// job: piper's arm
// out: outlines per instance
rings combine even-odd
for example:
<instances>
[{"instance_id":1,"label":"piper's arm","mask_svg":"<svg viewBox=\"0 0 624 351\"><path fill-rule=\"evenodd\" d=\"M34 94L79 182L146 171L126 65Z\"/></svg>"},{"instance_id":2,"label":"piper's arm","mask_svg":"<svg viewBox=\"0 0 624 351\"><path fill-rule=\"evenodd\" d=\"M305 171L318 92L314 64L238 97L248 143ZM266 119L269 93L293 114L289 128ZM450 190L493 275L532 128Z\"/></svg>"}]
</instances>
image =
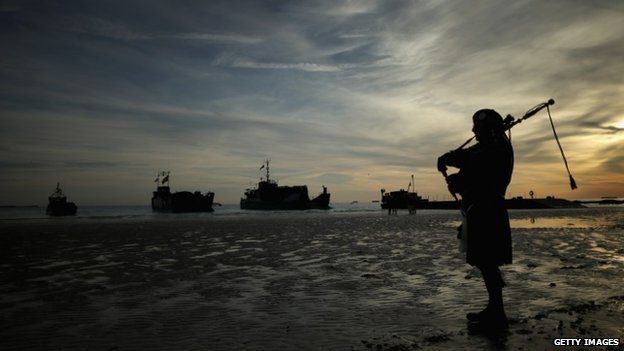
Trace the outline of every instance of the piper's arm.
<instances>
[{"instance_id":1,"label":"piper's arm","mask_svg":"<svg viewBox=\"0 0 624 351\"><path fill-rule=\"evenodd\" d=\"M450 151L444 154L438 158L437 165L439 171L442 172L446 171L448 165L449 166L459 168L463 167L463 166L467 161L469 157L470 153L470 149L462 149L458 150Z\"/></svg>"}]
</instances>

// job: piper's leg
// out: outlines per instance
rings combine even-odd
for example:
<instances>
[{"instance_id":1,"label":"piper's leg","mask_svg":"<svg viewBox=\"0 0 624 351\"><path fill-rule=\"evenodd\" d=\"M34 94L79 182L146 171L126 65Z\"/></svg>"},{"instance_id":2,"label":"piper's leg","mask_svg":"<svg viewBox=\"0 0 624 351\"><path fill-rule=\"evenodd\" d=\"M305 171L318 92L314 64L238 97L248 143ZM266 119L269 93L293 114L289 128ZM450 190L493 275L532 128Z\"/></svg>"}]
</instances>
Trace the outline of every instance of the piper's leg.
<instances>
[{"instance_id":1,"label":"piper's leg","mask_svg":"<svg viewBox=\"0 0 624 351\"><path fill-rule=\"evenodd\" d=\"M499 268L496 266L490 266L486 267L480 267L483 276L485 285L488 292L489 296L488 308L496 310L503 310L502 289L504 282L501 275Z\"/></svg>"},{"instance_id":2,"label":"piper's leg","mask_svg":"<svg viewBox=\"0 0 624 351\"><path fill-rule=\"evenodd\" d=\"M495 265L485 266L479 267L482 273L487 291L488 291L489 299L488 305L486 309L488 311L487 315L487 319L500 324L500 326L506 326L507 320L504 308L502 290L505 285L499 267Z\"/></svg>"},{"instance_id":3,"label":"piper's leg","mask_svg":"<svg viewBox=\"0 0 624 351\"><path fill-rule=\"evenodd\" d=\"M467 319L472 322L487 323L497 327L507 327L507 318L504 309L502 293L502 289L505 285L498 266L492 265L486 266L479 266L480 271L481 271L488 294L488 305L483 311L476 313L467 313Z\"/></svg>"}]
</instances>

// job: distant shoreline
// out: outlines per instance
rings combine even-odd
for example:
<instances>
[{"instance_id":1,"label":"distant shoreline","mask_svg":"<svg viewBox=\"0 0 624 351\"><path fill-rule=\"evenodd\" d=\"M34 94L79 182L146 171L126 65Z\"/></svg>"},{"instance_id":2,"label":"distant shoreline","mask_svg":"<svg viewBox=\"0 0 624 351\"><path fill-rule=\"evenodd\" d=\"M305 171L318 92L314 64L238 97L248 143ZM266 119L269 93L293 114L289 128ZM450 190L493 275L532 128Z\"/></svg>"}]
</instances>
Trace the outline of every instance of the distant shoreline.
<instances>
[{"instance_id":1,"label":"distant shoreline","mask_svg":"<svg viewBox=\"0 0 624 351\"><path fill-rule=\"evenodd\" d=\"M617 200L614 198L606 198L602 200L589 201L581 200L576 200L573 202L588 204L603 204L607 205L618 204L624 204L624 200Z\"/></svg>"}]
</instances>

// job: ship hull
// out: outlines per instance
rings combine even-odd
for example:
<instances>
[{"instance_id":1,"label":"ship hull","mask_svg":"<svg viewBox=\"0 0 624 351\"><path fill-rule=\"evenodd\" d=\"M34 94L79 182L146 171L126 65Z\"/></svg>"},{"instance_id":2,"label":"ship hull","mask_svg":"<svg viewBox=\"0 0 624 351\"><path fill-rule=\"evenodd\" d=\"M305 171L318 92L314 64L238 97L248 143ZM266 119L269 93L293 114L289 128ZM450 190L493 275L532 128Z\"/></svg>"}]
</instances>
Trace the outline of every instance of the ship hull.
<instances>
[{"instance_id":1,"label":"ship hull","mask_svg":"<svg viewBox=\"0 0 624 351\"><path fill-rule=\"evenodd\" d=\"M321 209L325 210L332 208L329 206L330 198L330 193L325 192L310 200L307 195L307 187L305 191L297 192L292 192L287 196L267 200L262 198L256 197L241 198L240 203L240 208L244 210L298 210Z\"/></svg>"},{"instance_id":2,"label":"ship hull","mask_svg":"<svg viewBox=\"0 0 624 351\"><path fill-rule=\"evenodd\" d=\"M266 201L251 199L241 199L240 208L246 210L306 210L310 208L307 203L303 202L274 202Z\"/></svg>"},{"instance_id":3,"label":"ship hull","mask_svg":"<svg viewBox=\"0 0 624 351\"><path fill-rule=\"evenodd\" d=\"M329 205L330 199L330 194L328 193L322 193L310 201L309 206L312 209L332 209Z\"/></svg>"},{"instance_id":4,"label":"ship hull","mask_svg":"<svg viewBox=\"0 0 624 351\"><path fill-rule=\"evenodd\" d=\"M381 209L419 209L424 207L428 201L417 195L417 193L413 193L402 190L398 191L387 193L382 196L381 205Z\"/></svg>"},{"instance_id":5,"label":"ship hull","mask_svg":"<svg viewBox=\"0 0 624 351\"><path fill-rule=\"evenodd\" d=\"M77 211L77 206L72 202L66 202L68 203L56 204L49 204L46 209L46 215L53 216L72 216L76 215Z\"/></svg>"},{"instance_id":6,"label":"ship hull","mask_svg":"<svg viewBox=\"0 0 624 351\"><path fill-rule=\"evenodd\" d=\"M172 212L176 213L195 212L214 212L213 207L214 193L210 192L206 194L202 194L198 192L193 193L184 191L180 192L170 193L167 188L154 192L151 202L152 210L156 212Z\"/></svg>"}]
</instances>

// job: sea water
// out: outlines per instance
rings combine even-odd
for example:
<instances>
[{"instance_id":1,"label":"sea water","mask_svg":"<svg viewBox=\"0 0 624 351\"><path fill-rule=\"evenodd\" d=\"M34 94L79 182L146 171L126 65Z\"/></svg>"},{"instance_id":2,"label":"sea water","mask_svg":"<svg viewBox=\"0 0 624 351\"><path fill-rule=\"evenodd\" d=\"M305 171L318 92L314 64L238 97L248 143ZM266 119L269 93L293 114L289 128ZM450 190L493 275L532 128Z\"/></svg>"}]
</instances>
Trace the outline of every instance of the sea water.
<instances>
[{"instance_id":1,"label":"sea water","mask_svg":"<svg viewBox=\"0 0 624 351\"><path fill-rule=\"evenodd\" d=\"M129 206L79 206L76 216L62 217L64 218L95 219L143 219L147 220L175 216L180 216L188 218L200 218L208 216L236 215L272 213L276 214L285 213L321 213L325 212L330 213L355 212L377 212L381 210L379 203L335 203L330 210L281 211L261 211L241 210L238 204L213 205L214 212L210 213L203 212L191 213L165 213L153 212L149 205ZM46 210L45 206L25 206L23 207L0 207L0 220L25 219L48 219L52 217L46 215Z\"/></svg>"},{"instance_id":2,"label":"sea water","mask_svg":"<svg viewBox=\"0 0 624 351\"><path fill-rule=\"evenodd\" d=\"M215 216L250 216L259 215L264 216L303 215L353 213L383 213L379 203L361 202L357 203L330 203L331 209L327 210L283 211L278 210L268 211L241 210L238 204L213 205L214 212L208 213L204 212L190 213L166 213L154 212L149 205L119 206L79 206L76 216L58 217L47 216L45 212L46 206L0 207L0 220L11 220L24 219L40 220L49 219L56 220L63 219L124 220L144 220L169 218L173 217L186 218L203 218ZM624 205L612 205L600 206L591 204L586 207L590 210L579 209L525 210L511 210L510 213L518 215L522 219L512 219L512 227L538 227L543 226L548 227L585 225L594 220L591 209L602 208L606 209L613 208L624 208ZM418 210L420 215L459 212L454 210ZM572 221L566 221L565 217L568 213L573 214L576 219ZM583 217L582 213L588 213L590 217ZM400 211L401 215L408 212Z\"/></svg>"}]
</instances>

